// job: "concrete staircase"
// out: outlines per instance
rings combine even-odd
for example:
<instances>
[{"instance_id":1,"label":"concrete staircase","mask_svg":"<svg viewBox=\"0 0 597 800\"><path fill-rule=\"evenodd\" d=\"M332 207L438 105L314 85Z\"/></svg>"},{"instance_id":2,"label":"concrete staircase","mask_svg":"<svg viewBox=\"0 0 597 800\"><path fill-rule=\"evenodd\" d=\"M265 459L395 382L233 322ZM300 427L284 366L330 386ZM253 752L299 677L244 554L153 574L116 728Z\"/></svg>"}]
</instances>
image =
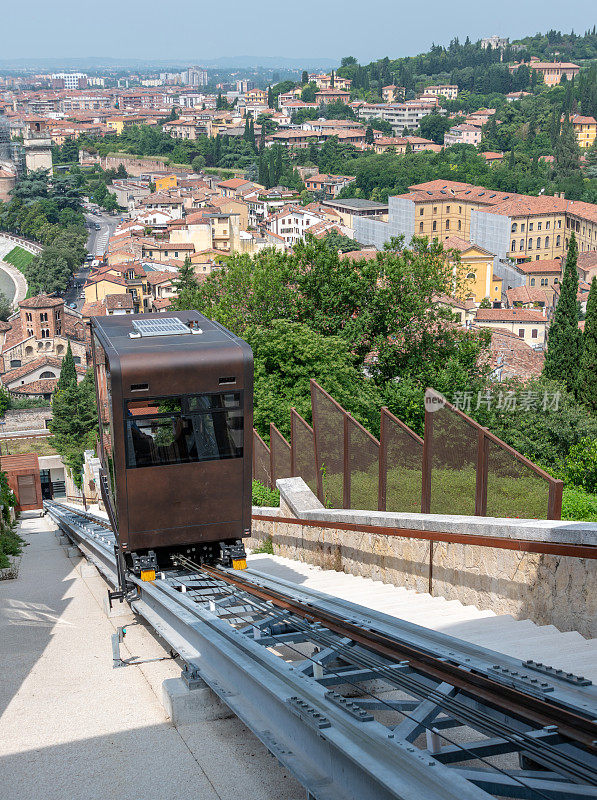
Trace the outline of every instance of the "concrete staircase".
<instances>
[{"instance_id":1,"label":"concrete staircase","mask_svg":"<svg viewBox=\"0 0 597 800\"><path fill-rule=\"evenodd\" d=\"M523 660L531 659L581 675L597 683L597 639L588 640L576 632L561 632L552 625L539 626L529 620L517 620L510 615L497 615L489 610L481 610L472 605L465 606L459 601L437 597L358 576L327 570L295 560L263 554L248 555L248 567L355 603Z\"/></svg>"}]
</instances>

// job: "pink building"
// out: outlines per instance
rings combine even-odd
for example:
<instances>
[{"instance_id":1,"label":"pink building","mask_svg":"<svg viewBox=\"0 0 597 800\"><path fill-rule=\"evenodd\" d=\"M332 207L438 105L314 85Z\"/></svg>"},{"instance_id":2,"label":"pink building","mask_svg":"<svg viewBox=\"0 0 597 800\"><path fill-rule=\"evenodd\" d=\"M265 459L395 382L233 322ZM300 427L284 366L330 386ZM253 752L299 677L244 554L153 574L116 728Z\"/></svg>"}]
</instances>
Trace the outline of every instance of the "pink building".
<instances>
[{"instance_id":1,"label":"pink building","mask_svg":"<svg viewBox=\"0 0 597 800\"><path fill-rule=\"evenodd\" d=\"M450 146L456 144L471 144L476 146L480 143L482 136L481 128L473 125L463 123L455 126L445 133L444 138L444 146Z\"/></svg>"}]
</instances>

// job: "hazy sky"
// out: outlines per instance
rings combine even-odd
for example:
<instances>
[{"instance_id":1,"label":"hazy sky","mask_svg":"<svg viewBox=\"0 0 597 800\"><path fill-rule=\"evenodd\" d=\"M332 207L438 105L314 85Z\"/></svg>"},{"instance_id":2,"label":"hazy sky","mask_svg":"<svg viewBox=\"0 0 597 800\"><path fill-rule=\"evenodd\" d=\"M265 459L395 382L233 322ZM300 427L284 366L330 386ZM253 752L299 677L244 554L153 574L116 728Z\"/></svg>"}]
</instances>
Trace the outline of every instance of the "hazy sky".
<instances>
[{"instance_id":1,"label":"hazy sky","mask_svg":"<svg viewBox=\"0 0 597 800\"><path fill-rule=\"evenodd\" d=\"M200 64L203 59L234 55L310 57L354 55L364 62L383 56L413 55L427 49L433 42L445 44L454 36L477 38L498 33L513 38L552 28L582 32L597 21L595 0L580 0L564 3L560 0L430 0L420 3L401 0L302 0L298 3L279 0L190 0L175 2L168 0L31 0L26 4L0 0L1 58L106 56L157 59L188 59Z\"/></svg>"}]
</instances>

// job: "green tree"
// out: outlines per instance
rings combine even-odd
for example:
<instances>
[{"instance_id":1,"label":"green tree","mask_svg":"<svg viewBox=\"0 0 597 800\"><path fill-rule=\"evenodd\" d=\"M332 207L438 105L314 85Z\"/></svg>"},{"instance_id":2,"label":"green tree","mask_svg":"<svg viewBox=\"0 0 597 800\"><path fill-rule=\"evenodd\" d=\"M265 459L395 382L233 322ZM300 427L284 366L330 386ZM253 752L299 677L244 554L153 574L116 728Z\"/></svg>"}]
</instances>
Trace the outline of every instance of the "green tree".
<instances>
[{"instance_id":1,"label":"green tree","mask_svg":"<svg viewBox=\"0 0 597 800\"><path fill-rule=\"evenodd\" d=\"M50 422L51 440L52 445L62 457L65 464L71 471L75 483L80 486L85 449L93 448L97 426L97 413L94 380L92 370L88 370L82 382L69 384L63 390L55 392L52 403L52 421Z\"/></svg>"},{"instance_id":2,"label":"green tree","mask_svg":"<svg viewBox=\"0 0 597 800\"><path fill-rule=\"evenodd\" d=\"M578 285L577 258L577 246L575 234L571 234L559 298L548 333L548 345L543 372L545 377L565 383L572 392L576 389L582 342L581 332L578 326L577 299Z\"/></svg>"},{"instance_id":3,"label":"green tree","mask_svg":"<svg viewBox=\"0 0 597 800\"><path fill-rule=\"evenodd\" d=\"M369 124L366 129L365 138L365 142L368 144L373 144L374 140L374 136L373 129Z\"/></svg>"},{"instance_id":4,"label":"green tree","mask_svg":"<svg viewBox=\"0 0 597 800\"><path fill-rule=\"evenodd\" d=\"M268 86L267 95L267 99L268 107L273 108L275 107L275 100L273 90L271 86Z\"/></svg>"},{"instance_id":5,"label":"green tree","mask_svg":"<svg viewBox=\"0 0 597 800\"><path fill-rule=\"evenodd\" d=\"M195 173L200 173L204 168L206 164L205 156L200 155L196 155L193 159L191 163L192 168Z\"/></svg>"},{"instance_id":6,"label":"green tree","mask_svg":"<svg viewBox=\"0 0 597 800\"><path fill-rule=\"evenodd\" d=\"M584 332L582 338L582 351L577 386L577 396L590 407L593 411L597 412L597 277L593 277L587 303Z\"/></svg>"},{"instance_id":7,"label":"green tree","mask_svg":"<svg viewBox=\"0 0 597 800\"><path fill-rule=\"evenodd\" d=\"M307 70L303 70L302 74L301 83L304 87L309 81L309 75Z\"/></svg>"},{"instance_id":8,"label":"green tree","mask_svg":"<svg viewBox=\"0 0 597 800\"><path fill-rule=\"evenodd\" d=\"M444 135L453 125L454 122L436 112L422 118L419 125L419 133L424 138L430 139L435 143L443 145L444 139Z\"/></svg>"},{"instance_id":9,"label":"green tree","mask_svg":"<svg viewBox=\"0 0 597 800\"><path fill-rule=\"evenodd\" d=\"M67 351L62 361L60 374L55 391L58 392L63 391L68 387L77 383L77 378L76 367L72 353L70 340L67 345Z\"/></svg>"},{"instance_id":10,"label":"green tree","mask_svg":"<svg viewBox=\"0 0 597 800\"><path fill-rule=\"evenodd\" d=\"M580 150L576 138L570 117L566 114L562 126L561 132L556 142L554 152L557 177L564 178L578 174L580 167Z\"/></svg>"},{"instance_id":11,"label":"green tree","mask_svg":"<svg viewBox=\"0 0 597 800\"><path fill-rule=\"evenodd\" d=\"M244 336L253 349L255 367L254 388L255 410L254 425L263 436L269 436L269 423L274 422L284 435L289 436L290 410L293 406L307 420L311 420L310 379L314 379L362 423L375 430L379 424L379 409L382 404L381 394L375 385L363 377L345 343L341 338L324 336L314 332L305 325L285 320L274 320L267 326L252 326L246 329Z\"/></svg>"},{"instance_id":12,"label":"green tree","mask_svg":"<svg viewBox=\"0 0 597 800\"><path fill-rule=\"evenodd\" d=\"M12 308L11 304L7 298L4 293L0 292L0 320L7 321L12 312Z\"/></svg>"}]
</instances>

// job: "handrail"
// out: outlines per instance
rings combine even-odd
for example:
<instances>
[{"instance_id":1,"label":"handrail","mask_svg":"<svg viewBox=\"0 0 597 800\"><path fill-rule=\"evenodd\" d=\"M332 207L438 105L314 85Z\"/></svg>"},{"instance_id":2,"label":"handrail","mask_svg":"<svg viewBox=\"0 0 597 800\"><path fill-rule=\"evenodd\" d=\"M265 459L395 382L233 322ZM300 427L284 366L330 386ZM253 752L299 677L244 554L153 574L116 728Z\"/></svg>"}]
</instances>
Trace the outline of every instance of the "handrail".
<instances>
[{"instance_id":1,"label":"handrail","mask_svg":"<svg viewBox=\"0 0 597 800\"><path fill-rule=\"evenodd\" d=\"M251 519L333 530L342 530L429 541L480 546L522 552L566 556L591 559L597 559L597 545L580 545L569 543L548 542L507 538L477 534L463 534L437 530L425 530L328 521L253 514Z\"/></svg>"}]
</instances>

